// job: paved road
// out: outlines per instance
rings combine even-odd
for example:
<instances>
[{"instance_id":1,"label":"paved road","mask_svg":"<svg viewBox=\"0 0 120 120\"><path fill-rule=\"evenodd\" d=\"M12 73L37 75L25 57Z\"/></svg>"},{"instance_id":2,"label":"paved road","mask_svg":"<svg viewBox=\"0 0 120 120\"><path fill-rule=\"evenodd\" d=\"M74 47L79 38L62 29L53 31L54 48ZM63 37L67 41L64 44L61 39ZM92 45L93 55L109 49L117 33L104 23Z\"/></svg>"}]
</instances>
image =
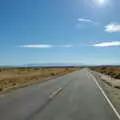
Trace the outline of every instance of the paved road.
<instances>
[{"instance_id":1,"label":"paved road","mask_svg":"<svg viewBox=\"0 0 120 120\"><path fill-rule=\"evenodd\" d=\"M47 82L41 84L35 85L33 85L29 87L19 89L8 93L4 95L0 96L0 120L118 120L118 119L110 106L95 83L88 70L86 69L82 69L84 70L74 72L69 74Z\"/></svg>"}]
</instances>

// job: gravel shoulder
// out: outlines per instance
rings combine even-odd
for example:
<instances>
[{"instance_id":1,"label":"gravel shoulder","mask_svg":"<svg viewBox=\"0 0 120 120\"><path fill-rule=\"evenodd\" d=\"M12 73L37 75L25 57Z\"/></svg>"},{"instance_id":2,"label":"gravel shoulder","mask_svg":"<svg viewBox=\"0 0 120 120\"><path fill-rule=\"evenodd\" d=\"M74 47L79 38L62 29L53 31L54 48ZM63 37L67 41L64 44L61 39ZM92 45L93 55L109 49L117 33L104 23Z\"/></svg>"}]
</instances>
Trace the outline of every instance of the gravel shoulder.
<instances>
[{"instance_id":1,"label":"gravel shoulder","mask_svg":"<svg viewBox=\"0 0 120 120\"><path fill-rule=\"evenodd\" d=\"M101 86L104 90L111 101L114 105L120 114L120 79L115 79L110 77L110 76L99 73L100 72L91 71L92 73L96 78Z\"/></svg>"}]
</instances>

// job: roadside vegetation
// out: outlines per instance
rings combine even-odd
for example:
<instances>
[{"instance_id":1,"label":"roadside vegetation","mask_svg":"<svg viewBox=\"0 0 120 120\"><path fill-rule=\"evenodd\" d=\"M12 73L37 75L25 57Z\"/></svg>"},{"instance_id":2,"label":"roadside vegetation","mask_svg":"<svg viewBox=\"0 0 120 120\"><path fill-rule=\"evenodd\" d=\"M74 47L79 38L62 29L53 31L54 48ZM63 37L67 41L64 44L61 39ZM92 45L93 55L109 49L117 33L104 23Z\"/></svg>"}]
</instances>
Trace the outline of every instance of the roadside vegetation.
<instances>
[{"instance_id":1,"label":"roadside vegetation","mask_svg":"<svg viewBox=\"0 0 120 120\"><path fill-rule=\"evenodd\" d=\"M91 69L100 73L101 73L103 74L99 76L101 76L101 80L105 82L103 83L105 83L113 88L115 88L120 89L120 66L101 66L97 67L92 67Z\"/></svg>"},{"instance_id":2,"label":"roadside vegetation","mask_svg":"<svg viewBox=\"0 0 120 120\"><path fill-rule=\"evenodd\" d=\"M120 66L100 66L98 67L91 67L91 69L104 74L111 76L111 77L116 79L120 79Z\"/></svg>"},{"instance_id":3,"label":"roadside vegetation","mask_svg":"<svg viewBox=\"0 0 120 120\"><path fill-rule=\"evenodd\" d=\"M0 91L4 91L12 88L22 87L23 86L32 84L39 83L49 80L56 77L61 76L76 70L81 69L79 68L0 68Z\"/></svg>"}]
</instances>

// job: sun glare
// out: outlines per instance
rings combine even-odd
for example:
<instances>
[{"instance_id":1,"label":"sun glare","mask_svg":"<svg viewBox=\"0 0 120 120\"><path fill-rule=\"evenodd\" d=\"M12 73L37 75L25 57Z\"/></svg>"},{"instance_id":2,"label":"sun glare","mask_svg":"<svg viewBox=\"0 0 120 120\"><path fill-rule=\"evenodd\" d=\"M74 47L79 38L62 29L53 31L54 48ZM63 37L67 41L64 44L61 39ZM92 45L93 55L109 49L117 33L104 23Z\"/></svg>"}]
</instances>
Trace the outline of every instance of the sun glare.
<instances>
[{"instance_id":1,"label":"sun glare","mask_svg":"<svg viewBox=\"0 0 120 120\"><path fill-rule=\"evenodd\" d=\"M108 3L108 1L106 0L94 0L95 4L98 6L106 6Z\"/></svg>"},{"instance_id":2,"label":"sun glare","mask_svg":"<svg viewBox=\"0 0 120 120\"><path fill-rule=\"evenodd\" d=\"M99 0L100 5L101 4L105 4L105 0Z\"/></svg>"},{"instance_id":3,"label":"sun glare","mask_svg":"<svg viewBox=\"0 0 120 120\"><path fill-rule=\"evenodd\" d=\"M105 0L98 0L100 4L104 4L105 2Z\"/></svg>"}]
</instances>

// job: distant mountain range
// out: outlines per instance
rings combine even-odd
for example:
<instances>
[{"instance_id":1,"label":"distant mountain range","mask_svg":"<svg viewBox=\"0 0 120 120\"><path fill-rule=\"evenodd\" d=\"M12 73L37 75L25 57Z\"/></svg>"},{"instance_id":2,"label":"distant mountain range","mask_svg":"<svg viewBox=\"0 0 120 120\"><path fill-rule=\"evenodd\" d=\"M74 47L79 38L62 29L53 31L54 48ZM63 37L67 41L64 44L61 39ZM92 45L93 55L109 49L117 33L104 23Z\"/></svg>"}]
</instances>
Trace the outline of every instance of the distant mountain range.
<instances>
[{"instance_id":1,"label":"distant mountain range","mask_svg":"<svg viewBox=\"0 0 120 120\"><path fill-rule=\"evenodd\" d=\"M39 64L28 64L25 66L80 66L85 64L79 63L44 63L46 64L41 63Z\"/></svg>"},{"instance_id":2,"label":"distant mountain range","mask_svg":"<svg viewBox=\"0 0 120 120\"><path fill-rule=\"evenodd\" d=\"M120 65L88 65L90 64L86 65L88 64L78 63L43 63L45 64L41 63L36 63L38 64L34 63L36 64L32 64L18 65L8 65L0 66L0 68L24 68L22 67L30 68L34 67L35 68L42 68L42 67L46 68L53 67L53 68L58 67L80 67L93 66L120 66Z\"/></svg>"},{"instance_id":3,"label":"distant mountain range","mask_svg":"<svg viewBox=\"0 0 120 120\"><path fill-rule=\"evenodd\" d=\"M32 64L18 65L8 65L0 66L2 68L14 68L18 67L16 68L21 67L29 67L27 68L33 67L37 68L42 67L73 67L86 66L84 64L72 63L48 63L42 64L44 63L40 63L36 64Z\"/></svg>"}]
</instances>

